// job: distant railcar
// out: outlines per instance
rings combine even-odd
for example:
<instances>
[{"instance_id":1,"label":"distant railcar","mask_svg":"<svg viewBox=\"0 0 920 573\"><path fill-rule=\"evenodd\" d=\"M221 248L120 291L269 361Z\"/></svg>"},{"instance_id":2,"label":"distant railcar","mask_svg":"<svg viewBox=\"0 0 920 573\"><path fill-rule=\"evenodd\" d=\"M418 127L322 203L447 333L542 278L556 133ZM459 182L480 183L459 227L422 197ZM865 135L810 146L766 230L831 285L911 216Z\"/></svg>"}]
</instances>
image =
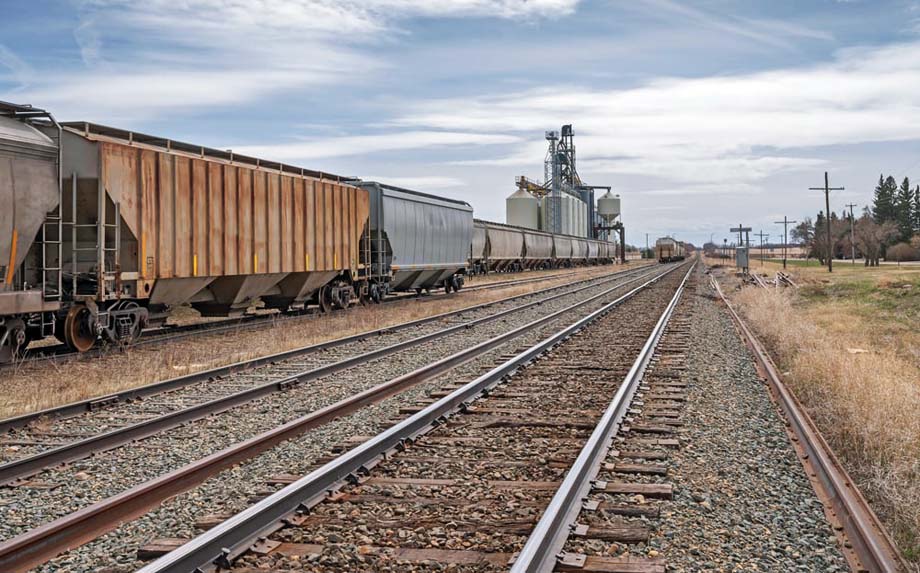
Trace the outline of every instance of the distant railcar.
<instances>
[{"instance_id":1,"label":"distant railcar","mask_svg":"<svg viewBox=\"0 0 920 573\"><path fill-rule=\"evenodd\" d=\"M475 219L470 255L470 268L474 273L495 272L502 272L602 264L613 262L615 258L615 250L614 245L605 241L549 233L521 227Z\"/></svg>"},{"instance_id":2,"label":"distant railcar","mask_svg":"<svg viewBox=\"0 0 920 573\"><path fill-rule=\"evenodd\" d=\"M656 256L659 262L664 263L684 260L686 254L686 250L683 243L676 240L670 237L663 237L656 240L655 248Z\"/></svg>"}]
</instances>

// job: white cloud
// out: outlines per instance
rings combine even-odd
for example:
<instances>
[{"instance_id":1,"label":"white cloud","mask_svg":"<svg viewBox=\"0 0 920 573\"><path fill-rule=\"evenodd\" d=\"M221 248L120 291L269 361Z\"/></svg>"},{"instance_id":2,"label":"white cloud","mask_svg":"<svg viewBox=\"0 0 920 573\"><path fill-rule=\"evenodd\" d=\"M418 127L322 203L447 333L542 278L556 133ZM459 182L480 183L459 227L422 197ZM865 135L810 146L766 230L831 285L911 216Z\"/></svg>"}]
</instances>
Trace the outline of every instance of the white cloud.
<instances>
[{"instance_id":1,"label":"white cloud","mask_svg":"<svg viewBox=\"0 0 920 573\"><path fill-rule=\"evenodd\" d=\"M411 18L449 18L486 17L508 19L560 17L573 12L579 0L275 0L199 0L191 3L168 0L77 0L81 20L72 32L85 68L42 69L40 74L28 69L16 69L18 81L31 86L17 93L17 99L55 107L60 115L95 115L102 109L108 119L159 114L170 108L180 109L246 103L283 90L306 90L355 80L387 65L362 49L378 42L392 41L400 23ZM0 46L0 64L23 68L11 53Z\"/></svg>"},{"instance_id":2,"label":"white cloud","mask_svg":"<svg viewBox=\"0 0 920 573\"><path fill-rule=\"evenodd\" d=\"M366 155L383 152L437 147L458 146L475 146L518 143L520 138L513 135L461 132L437 131L405 131L385 134L347 136L307 140L284 144L239 146L235 148L236 152L246 155L270 158L279 161L304 162L321 158Z\"/></svg>"},{"instance_id":3,"label":"white cloud","mask_svg":"<svg viewBox=\"0 0 920 573\"><path fill-rule=\"evenodd\" d=\"M364 175L362 173L361 178L367 181L376 181L399 187L408 188L422 191L448 189L466 186L466 181L459 178L444 176L408 176Z\"/></svg>"},{"instance_id":4,"label":"white cloud","mask_svg":"<svg viewBox=\"0 0 920 573\"><path fill-rule=\"evenodd\" d=\"M647 10L647 14L664 18L678 18L682 23L691 22L717 32L730 34L744 39L776 48L791 49L795 46L793 39L832 40L833 36L824 30L814 29L791 23L778 20L746 18L742 17L716 15L674 0L642 0L632 7Z\"/></svg>"},{"instance_id":5,"label":"white cloud","mask_svg":"<svg viewBox=\"0 0 920 573\"><path fill-rule=\"evenodd\" d=\"M802 148L920 139L920 42L879 48L846 50L831 63L765 72L694 79L662 78L633 89L598 90L589 88L543 89L481 97L417 102L392 124L410 128L454 130L488 130L514 134L527 134L528 141L512 148L506 155L490 156L476 163L483 165L534 165L542 156L542 131L566 123L574 123L582 176L585 171L641 175L690 185L725 180L755 182L780 172L818 168L822 161L800 156Z\"/></svg>"},{"instance_id":6,"label":"white cloud","mask_svg":"<svg viewBox=\"0 0 920 573\"><path fill-rule=\"evenodd\" d=\"M32 68L16 54L10 49L2 44L0 44L0 67L6 67L11 73L11 79L16 82L21 84L25 82L32 73Z\"/></svg>"}]
</instances>

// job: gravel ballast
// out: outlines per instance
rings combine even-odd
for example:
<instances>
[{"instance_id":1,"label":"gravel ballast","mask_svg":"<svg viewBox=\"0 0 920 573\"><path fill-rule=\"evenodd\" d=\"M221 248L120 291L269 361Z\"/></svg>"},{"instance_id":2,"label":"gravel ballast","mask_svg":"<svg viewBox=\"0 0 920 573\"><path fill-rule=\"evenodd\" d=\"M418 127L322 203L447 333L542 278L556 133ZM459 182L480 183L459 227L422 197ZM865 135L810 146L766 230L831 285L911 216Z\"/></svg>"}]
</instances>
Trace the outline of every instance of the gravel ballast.
<instances>
[{"instance_id":1,"label":"gravel ballast","mask_svg":"<svg viewBox=\"0 0 920 573\"><path fill-rule=\"evenodd\" d=\"M671 454L669 478L675 488L674 500L663 505L658 535L650 540L649 549L661 553L673 571L844 571L848 569L822 507L787 436L783 421L756 371L752 358L738 335L725 308L716 301L708 281L700 280L692 304L691 343L685 380L689 386L681 433L682 447Z\"/></svg>"}]
</instances>

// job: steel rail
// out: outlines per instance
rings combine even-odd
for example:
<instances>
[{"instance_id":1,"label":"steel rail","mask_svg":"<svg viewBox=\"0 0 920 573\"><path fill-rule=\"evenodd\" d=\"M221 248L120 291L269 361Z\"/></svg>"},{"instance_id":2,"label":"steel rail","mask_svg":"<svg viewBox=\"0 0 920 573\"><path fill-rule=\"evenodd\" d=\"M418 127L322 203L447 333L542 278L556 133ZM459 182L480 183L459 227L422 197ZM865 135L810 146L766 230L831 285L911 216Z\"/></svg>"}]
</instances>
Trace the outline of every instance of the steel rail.
<instances>
[{"instance_id":1,"label":"steel rail","mask_svg":"<svg viewBox=\"0 0 920 573\"><path fill-rule=\"evenodd\" d=\"M135 400L173 390L202 381L218 379L237 372L287 360L390 333L408 329L435 321L528 297L589 282L598 282L604 279L621 277L646 271L648 267L637 267L585 279L475 305L370 331L234 363L134 388L26 414L0 421L0 434L22 427L39 420L52 420L71 417L121 402Z\"/></svg>"},{"instance_id":2,"label":"steel rail","mask_svg":"<svg viewBox=\"0 0 920 573\"><path fill-rule=\"evenodd\" d=\"M287 390L306 383L449 335L453 333L497 320L511 314L519 312L608 283L621 280L623 276L614 276L601 281L559 293L477 319L452 326L337 361L331 364L291 374L233 393L83 439L69 443L0 465L0 485L9 485L53 466L70 462L123 445L232 408L271 394ZM609 290L587 300L591 301L609 292ZM629 279L626 284L639 279ZM619 284L612 289L623 287Z\"/></svg>"},{"instance_id":3,"label":"steel rail","mask_svg":"<svg viewBox=\"0 0 920 573\"><path fill-rule=\"evenodd\" d=\"M445 422L449 416L463 409L501 382L505 378L626 301L675 270L680 266L670 268L632 290L518 354L505 362L339 457L234 516L138 571L138 573L187 573L191 571L207 572L219 567L228 568L232 561L259 538L267 535L288 523L295 524L303 520L309 509L322 501L329 493L337 490L347 483L357 483L372 467L422 434Z\"/></svg>"},{"instance_id":4,"label":"steel rail","mask_svg":"<svg viewBox=\"0 0 920 573\"><path fill-rule=\"evenodd\" d=\"M21 360L0 364L0 370L17 367L21 365L72 357L98 357L111 350L119 350L175 341L197 336L252 330L264 327L276 327L291 321L314 320L325 315L303 311L297 313L286 314L248 315L243 317L212 322L169 327L165 326L146 330L147 335L128 345L106 344L95 348L85 353L79 353L69 350L65 344L34 348L35 355L26 354ZM501 288L568 277L578 273L574 271L552 275L491 282L462 288L462 292L471 292ZM388 304L413 300L425 302L460 293L442 293L420 297L414 293L399 293L383 299L383 303Z\"/></svg>"},{"instance_id":5,"label":"steel rail","mask_svg":"<svg viewBox=\"0 0 920 573\"><path fill-rule=\"evenodd\" d=\"M808 474L813 476L812 483L825 508L831 507L831 518L838 520L849 546L841 548L853 571L865 571L891 573L907 571L907 566L885 528L831 449L810 417L790 389L785 385L765 348L738 314L723 292L717 280L711 276L712 285L728 310L742 338L754 357L760 372L766 379L774 399L788 422L788 429L793 437L793 444L800 452L800 460Z\"/></svg>"},{"instance_id":6,"label":"steel rail","mask_svg":"<svg viewBox=\"0 0 920 573\"><path fill-rule=\"evenodd\" d=\"M663 312L643 347L586 443L581 451L520 552L515 558L511 569L511 573L545 573L553 571L558 563L567 556L562 551L581 510L583 502L592 487L595 478L627 413L650 361L681 297L686 283L697 263L693 263L681 282L670 302Z\"/></svg>"},{"instance_id":7,"label":"steel rail","mask_svg":"<svg viewBox=\"0 0 920 573\"><path fill-rule=\"evenodd\" d=\"M444 373L544 324L563 317L573 309L583 306L624 286L620 285L584 301L536 320L467 349L296 419L149 481L51 522L45 524L0 544L0 571L25 571L63 552L95 538L144 513L164 501L201 483L221 470L251 458L283 441L354 411L368 404L380 401L404 389ZM603 307L608 310L677 269L672 266L643 284ZM355 467L370 467L370 462L365 460ZM554 345L562 338L552 337ZM638 282L644 276L629 281ZM600 316L597 311L588 316ZM569 327L566 332L575 332Z\"/></svg>"}]
</instances>

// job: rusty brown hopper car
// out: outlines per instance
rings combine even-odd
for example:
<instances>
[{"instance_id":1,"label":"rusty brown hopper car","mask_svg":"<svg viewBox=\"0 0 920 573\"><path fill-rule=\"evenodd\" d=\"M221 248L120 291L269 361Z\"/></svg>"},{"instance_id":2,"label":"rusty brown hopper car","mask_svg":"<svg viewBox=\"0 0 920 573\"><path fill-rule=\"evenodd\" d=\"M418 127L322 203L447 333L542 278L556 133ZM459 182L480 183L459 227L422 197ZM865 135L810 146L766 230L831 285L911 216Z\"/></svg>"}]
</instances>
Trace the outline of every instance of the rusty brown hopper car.
<instances>
[{"instance_id":1,"label":"rusty brown hopper car","mask_svg":"<svg viewBox=\"0 0 920 573\"><path fill-rule=\"evenodd\" d=\"M19 248L30 253L19 273L37 275L31 284L49 283L60 273L61 310L55 314L53 333L79 351L92 346L96 339L123 340L133 338L150 319L164 319L169 308L188 302L204 315L223 316L242 313L259 297L269 307L283 310L313 302L324 308L343 307L364 291L361 247L369 216L368 193L336 176L90 123L65 123L60 132L61 166L60 219L53 237L60 236L59 256L41 257L41 236L20 237ZM30 324L31 339L48 334L47 323L38 330Z\"/></svg>"}]
</instances>

